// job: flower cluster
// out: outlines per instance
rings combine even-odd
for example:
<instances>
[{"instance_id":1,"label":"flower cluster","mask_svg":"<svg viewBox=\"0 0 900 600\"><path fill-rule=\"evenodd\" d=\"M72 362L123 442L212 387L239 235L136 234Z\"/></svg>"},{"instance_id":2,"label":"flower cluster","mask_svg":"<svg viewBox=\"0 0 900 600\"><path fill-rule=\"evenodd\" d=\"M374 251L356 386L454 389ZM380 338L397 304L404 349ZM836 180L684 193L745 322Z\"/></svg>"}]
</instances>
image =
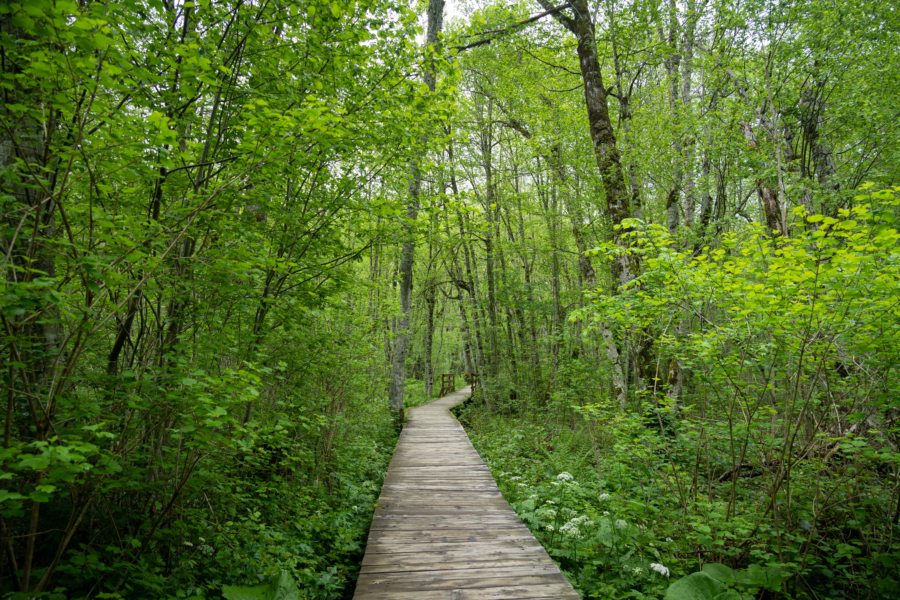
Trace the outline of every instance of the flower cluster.
<instances>
[{"instance_id":1,"label":"flower cluster","mask_svg":"<svg viewBox=\"0 0 900 600\"><path fill-rule=\"evenodd\" d=\"M580 515L571 519L561 526L559 532L566 536L574 538L578 538L582 536L581 527L589 527L591 524L591 520L585 515Z\"/></svg>"}]
</instances>

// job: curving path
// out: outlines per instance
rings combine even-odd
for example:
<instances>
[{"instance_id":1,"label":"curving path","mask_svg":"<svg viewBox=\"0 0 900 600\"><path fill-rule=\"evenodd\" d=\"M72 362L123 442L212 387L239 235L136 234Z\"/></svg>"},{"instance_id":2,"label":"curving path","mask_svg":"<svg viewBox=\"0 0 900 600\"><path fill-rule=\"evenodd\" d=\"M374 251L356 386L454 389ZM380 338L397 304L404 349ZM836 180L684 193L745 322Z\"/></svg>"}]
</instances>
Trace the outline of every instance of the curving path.
<instances>
[{"instance_id":1,"label":"curving path","mask_svg":"<svg viewBox=\"0 0 900 600\"><path fill-rule=\"evenodd\" d=\"M545 551L502 497L489 471L449 409L464 401L470 394L469 387L408 411L408 422L401 435L387 474L370 530L366 551L354 596L354 600L430 600L517 599L576 600L580 598Z\"/></svg>"}]
</instances>

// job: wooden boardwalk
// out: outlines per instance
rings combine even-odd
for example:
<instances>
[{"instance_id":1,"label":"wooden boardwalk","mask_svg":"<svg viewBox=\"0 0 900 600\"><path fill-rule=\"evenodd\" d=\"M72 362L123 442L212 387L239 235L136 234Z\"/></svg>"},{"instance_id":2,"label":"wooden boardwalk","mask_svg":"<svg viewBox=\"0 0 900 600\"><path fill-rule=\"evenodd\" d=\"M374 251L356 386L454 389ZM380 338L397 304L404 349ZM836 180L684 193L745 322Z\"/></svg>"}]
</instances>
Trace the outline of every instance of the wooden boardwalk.
<instances>
[{"instance_id":1,"label":"wooden boardwalk","mask_svg":"<svg viewBox=\"0 0 900 600\"><path fill-rule=\"evenodd\" d=\"M369 534L367 547L354 596L354 600L428 600L517 599L576 600L580 598L545 551L502 497L488 469L475 450L463 429L448 410L468 398L469 387L421 407L411 409L388 471Z\"/></svg>"}]
</instances>

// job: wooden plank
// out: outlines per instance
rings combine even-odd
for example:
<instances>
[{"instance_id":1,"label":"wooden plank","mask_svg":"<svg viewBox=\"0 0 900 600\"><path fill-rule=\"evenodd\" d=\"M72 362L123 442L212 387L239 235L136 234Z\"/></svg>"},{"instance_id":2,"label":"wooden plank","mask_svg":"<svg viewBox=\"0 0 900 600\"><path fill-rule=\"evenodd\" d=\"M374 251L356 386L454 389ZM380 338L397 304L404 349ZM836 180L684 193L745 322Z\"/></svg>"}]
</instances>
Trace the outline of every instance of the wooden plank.
<instances>
[{"instance_id":1,"label":"wooden plank","mask_svg":"<svg viewBox=\"0 0 900 600\"><path fill-rule=\"evenodd\" d=\"M354 597L358 600L467 600L534 599L577 600L577 594L543 548L521 522L501 495L488 469L449 410L467 397L468 390L462 390L410 411L407 425L402 433L388 471L370 531L368 543Z\"/></svg>"},{"instance_id":2,"label":"wooden plank","mask_svg":"<svg viewBox=\"0 0 900 600\"><path fill-rule=\"evenodd\" d=\"M422 481L401 481L385 483L382 488L382 492L396 493L413 492L424 493L433 491L436 492L458 492L462 491L489 492L497 491L495 484L491 481L486 479L482 480L465 480L457 481L451 484L443 481L434 481L427 478Z\"/></svg>"},{"instance_id":3,"label":"wooden plank","mask_svg":"<svg viewBox=\"0 0 900 600\"><path fill-rule=\"evenodd\" d=\"M427 577L427 572L413 572L407 574L418 577L415 581L398 583L393 580L394 573L374 573L366 575L375 583L357 589L357 594L364 594L363 598L382 597L379 593L391 592L388 598L404 597L403 593L415 592L438 591L443 590L443 598L450 598L448 591L468 589L472 595L467 597L482 598L475 593L494 588L496 594L499 588L509 589L514 587L521 591L530 590L524 594L518 595L500 595L501 598L523 598L531 595L542 596L557 590L556 600L570 599L578 600L579 596L562 576L557 574L535 575L520 575L513 577L474 578L470 575L464 574L460 577L450 577L451 571L441 571L439 577Z\"/></svg>"},{"instance_id":4,"label":"wooden plank","mask_svg":"<svg viewBox=\"0 0 900 600\"><path fill-rule=\"evenodd\" d=\"M455 557L445 560L436 559L432 560L411 560L407 562L391 559L389 554L377 555L385 558L381 563L365 565L366 569L365 573L371 576L387 573L395 573L414 574L422 576L428 576L436 571L460 573L463 578L471 578L471 572L476 569L489 569L504 580L500 584L514 583L502 572L506 569L518 567L532 571L535 567L535 559L525 556L495 556L487 557L482 560ZM414 555L407 555L403 557L412 559Z\"/></svg>"},{"instance_id":5,"label":"wooden plank","mask_svg":"<svg viewBox=\"0 0 900 600\"><path fill-rule=\"evenodd\" d=\"M368 583L375 585L383 585L388 584L398 590L415 585L423 581L430 581L433 585L432 589L476 588L503 585L505 583L494 581L499 578L498 570L487 566L462 570L454 569L436 569L426 573L403 571L376 573L372 574ZM506 574L517 578L519 582L526 577L534 577L546 582L548 577L551 581L557 581L556 577L561 575L552 562L547 564L508 567L505 571ZM369 568L363 567L361 573L367 573ZM361 587L358 582L357 588Z\"/></svg>"},{"instance_id":6,"label":"wooden plank","mask_svg":"<svg viewBox=\"0 0 900 600\"><path fill-rule=\"evenodd\" d=\"M505 566L522 566L531 568L542 559L543 548L521 545L511 545L503 550L481 548L479 551L470 551L465 547L455 550L433 551L414 553L374 553L365 557L362 567L368 567L367 572L377 572L398 571L407 572L420 570L463 569L485 568L497 570Z\"/></svg>"},{"instance_id":7,"label":"wooden plank","mask_svg":"<svg viewBox=\"0 0 900 600\"><path fill-rule=\"evenodd\" d=\"M497 529L526 529L517 518L504 515L495 515L480 517L476 515L447 517L431 515L375 515L370 530L427 530L431 531L454 530L473 530L490 528Z\"/></svg>"},{"instance_id":8,"label":"wooden plank","mask_svg":"<svg viewBox=\"0 0 900 600\"><path fill-rule=\"evenodd\" d=\"M510 587L526 588L534 586L553 586L561 592L568 586L568 596L561 593L559 598L579 598L561 573L529 566L523 567L501 567L495 570L488 568L466 570L418 571L399 573L361 573L361 578L365 575L369 581L364 587L357 586L358 593L376 591L409 592L432 590L476 589ZM540 593L544 595L548 592L546 587Z\"/></svg>"},{"instance_id":9,"label":"wooden plank","mask_svg":"<svg viewBox=\"0 0 900 600\"><path fill-rule=\"evenodd\" d=\"M469 536L473 539L467 540L464 545L456 541L439 542L431 540L427 541L418 541L406 539L387 538L381 537L376 541L370 542L368 549L374 554L388 553L400 555L409 553L444 552L458 551L461 547L471 551L473 556L484 550L494 549L500 540L496 539L485 540L474 536ZM507 543L514 548L520 546L534 548L541 548L534 538L525 536L508 536L503 539L503 543Z\"/></svg>"},{"instance_id":10,"label":"wooden plank","mask_svg":"<svg viewBox=\"0 0 900 600\"><path fill-rule=\"evenodd\" d=\"M368 547L377 553L379 543L389 544L400 542L408 546L418 543L439 545L444 544L477 543L486 539L492 542L520 542L534 539L528 530L515 530L499 528L483 528L476 531L465 529L446 529L438 531L405 531L401 530L389 531L383 531L374 539L370 543Z\"/></svg>"},{"instance_id":11,"label":"wooden plank","mask_svg":"<svg viewBox=\"0 0 900 600\"><path fill-rule=\"evenodd\" d=\"M506 586L475 589L461 589L434 591L399 592L395 591L378 591L370 592L364 597L368 600L510 600L514 599L543 600L578 600L578 595L571 595L571 586L566 583L562 584L534 585L525 587L517 586Z\"/></svg>"}]
</instances>

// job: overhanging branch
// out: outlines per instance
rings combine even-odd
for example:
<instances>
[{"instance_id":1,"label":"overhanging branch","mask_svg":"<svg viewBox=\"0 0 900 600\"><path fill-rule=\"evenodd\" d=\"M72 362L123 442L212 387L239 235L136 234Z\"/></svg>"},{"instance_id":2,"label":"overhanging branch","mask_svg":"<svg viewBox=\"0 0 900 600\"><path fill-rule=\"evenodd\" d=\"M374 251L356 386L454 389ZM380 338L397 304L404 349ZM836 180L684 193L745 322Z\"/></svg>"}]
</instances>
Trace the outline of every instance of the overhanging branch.
<instances>
[{"instance_id":1,"label":"overhanging branch","mask_svg":"<svg viewBox=\"0 0 900 600\"><path fill-rule=\"evenodd\" d=\"M484 31L474 35L471 37L481 37L482 39L463 45L453 47L458 53L467 50L477 47L489 44L497 38L516 32L537 21L547 16L556 15L563 9L569 7L568 2L558 6L546 9L545 11L518 22L514 23L502 28Z\"/></svg>"}]
</instances>

